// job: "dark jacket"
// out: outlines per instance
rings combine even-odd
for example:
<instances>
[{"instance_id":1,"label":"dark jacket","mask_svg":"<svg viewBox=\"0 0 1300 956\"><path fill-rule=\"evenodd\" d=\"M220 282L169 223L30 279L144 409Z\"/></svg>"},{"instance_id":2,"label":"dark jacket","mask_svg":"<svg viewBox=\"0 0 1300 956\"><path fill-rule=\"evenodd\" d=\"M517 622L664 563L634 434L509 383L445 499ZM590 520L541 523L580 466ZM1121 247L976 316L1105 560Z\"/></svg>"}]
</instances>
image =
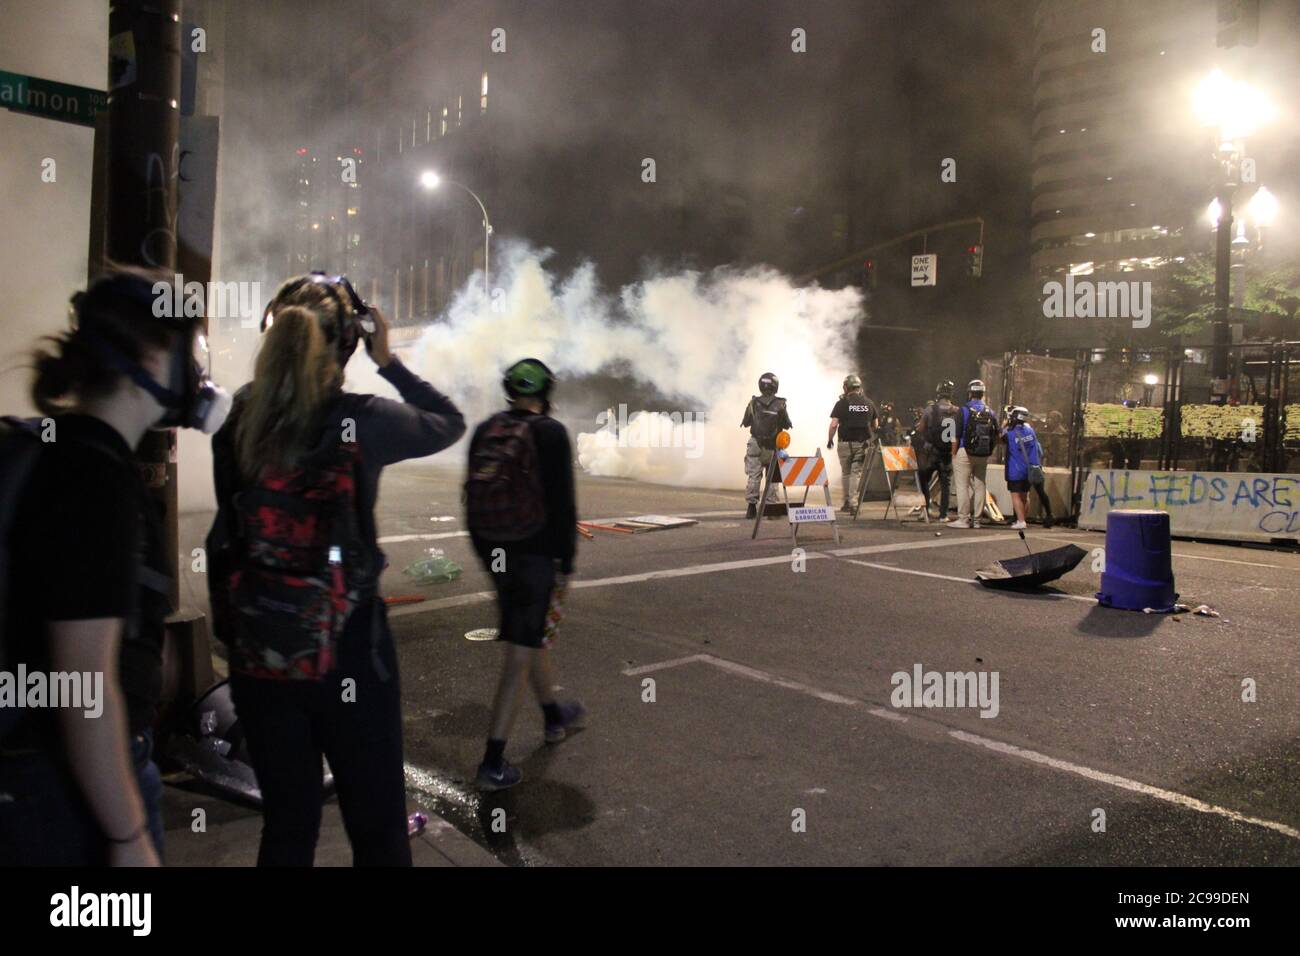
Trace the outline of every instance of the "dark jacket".
<instances>
[{"instance_id":1,"label":"dark jacket","mask_svg":"<svg viewBox=\"0 0 1300 956\"><path fill-rule=\"evenodd\" d=\"M385 566L385 557L378 545L374 513L382 467L404 460L431 455L454 444L466 431L464 417L451 400L409 370L396 357L378 373L399 391L401 402L367 394L338 392L326 410L318 450L338 441L347 420L351 418L362 461L357 483L360 534L372 553L373 585ZM207 541L210 562L209 585L215 632L220 627L225 603L225 574L219 559L229 540L234 496L242 484L235 451L235 428L247 395L247 385L236 394L231 417L213 438L213 463L218 512Z\"/></svg>"},{"instance_id":2,"label":"dark jacket","mask_svg":"<svg viewBox=\"0 0 1300 956\"><path fill-rule=\"evenodd\" d=\"M545 503L546 525L526 540L506 543L488 542L471 535L472 542L479 556L488 562L492 549L501 548L508 554L512 552L547 555L559 561L561 574L572 574L576 548L577 528L576 497L571 446L566 429L560 422L547 416L511 409L507 414L528 420L532 430L539 460ZM469 453L472 457L488 421L484 421L476 429L470 442Z\"/></svg>"}]
</instances>

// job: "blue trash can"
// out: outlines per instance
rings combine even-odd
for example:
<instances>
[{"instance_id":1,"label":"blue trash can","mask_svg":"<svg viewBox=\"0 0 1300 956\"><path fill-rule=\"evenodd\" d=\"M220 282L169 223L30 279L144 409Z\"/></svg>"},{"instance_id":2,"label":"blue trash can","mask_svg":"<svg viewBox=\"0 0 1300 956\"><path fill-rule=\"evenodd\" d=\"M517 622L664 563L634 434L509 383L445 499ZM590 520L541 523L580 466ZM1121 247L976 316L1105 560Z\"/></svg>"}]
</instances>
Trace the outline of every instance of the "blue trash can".
<instances>
[{"instance_id":1,"label":"blue trash can","mask_svg":"<svg viewBox=\"0 0 1300 956\"><path fill-rule=\"evenodd\" d=\"M1154 510L1111 510L1107 517L1105 568L1101 580L1101 589L1096 596L1101 605L1119 609L1142 610L1146 608L1167 609L1177 601L1171 561L1171 541L1169 516L1166 512Z\"/></svg>"}]
</instances>

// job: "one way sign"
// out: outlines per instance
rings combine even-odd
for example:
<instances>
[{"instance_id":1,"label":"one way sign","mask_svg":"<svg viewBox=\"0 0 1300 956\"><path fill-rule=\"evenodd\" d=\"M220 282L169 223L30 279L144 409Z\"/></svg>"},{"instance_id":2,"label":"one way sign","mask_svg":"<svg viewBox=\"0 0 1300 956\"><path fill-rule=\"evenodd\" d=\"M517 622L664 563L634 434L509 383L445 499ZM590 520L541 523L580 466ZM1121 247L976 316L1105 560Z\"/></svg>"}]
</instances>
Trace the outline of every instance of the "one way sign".
<instances>
[{"instance_id":1,"label":"one way sign","mask_svg":"<svg viewBox=\"0 0 1300 956\"><path fill-rule=\"evenodd\" d=\"M923 286L935 286L937 275L937 254L923 254L921 255L913 255L911 259L911 283L912 287Z\"/></svg>"}]
</instances>

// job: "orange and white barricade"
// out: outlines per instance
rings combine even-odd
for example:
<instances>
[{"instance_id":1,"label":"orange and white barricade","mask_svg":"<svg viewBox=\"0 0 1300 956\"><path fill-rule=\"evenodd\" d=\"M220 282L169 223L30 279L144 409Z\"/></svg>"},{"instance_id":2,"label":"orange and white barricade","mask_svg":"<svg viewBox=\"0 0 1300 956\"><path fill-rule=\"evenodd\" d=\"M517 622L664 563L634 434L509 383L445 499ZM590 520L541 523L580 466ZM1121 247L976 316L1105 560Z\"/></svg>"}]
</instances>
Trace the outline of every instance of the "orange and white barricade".
<instances>
[{"instance_id":1,"label":"orange and white barricade","mask_svg":"<svg viewBox=\"0 0 1300 956\"><path fill-rule=\"evenodd\" d=\"M819 448L814 456L785 456L779 451L774 458L774 467L768 471L760 501L766 501L766 492L769 479L780 481L793 541L797 542L798 529L801 523L831 523L835 543L839 543L838 527L830 490L826 463ZM825 505L809 504L808 497L812 489L821 486L825 497ZM761 510L755 522L751 538L756 537L759 525L763 517ZM802 489L799 503L795 503L790 500L791 493L797 489Z\"/></svg>"},{"instance_id":2,"label":"orange and white barricade","mask_svg":"<svg viewBox=\"0 0 1300 956\"><path fill-rule=\"evenodd\" d=\"M896 477L911 471L918 492L922 498L922 506L925 522L929 523L928 508L923 507L927 494L921 487L919 476L919 467L914 448L909 445L893 446L884 445L877 441L868 466L863 472L853 512L855 521L866 493L868 482L878 459L882 466L890 497L885 513L887 519L891 506L900 522L904 519L895 499L896 487Z\"/></svg>"}]
</instances>

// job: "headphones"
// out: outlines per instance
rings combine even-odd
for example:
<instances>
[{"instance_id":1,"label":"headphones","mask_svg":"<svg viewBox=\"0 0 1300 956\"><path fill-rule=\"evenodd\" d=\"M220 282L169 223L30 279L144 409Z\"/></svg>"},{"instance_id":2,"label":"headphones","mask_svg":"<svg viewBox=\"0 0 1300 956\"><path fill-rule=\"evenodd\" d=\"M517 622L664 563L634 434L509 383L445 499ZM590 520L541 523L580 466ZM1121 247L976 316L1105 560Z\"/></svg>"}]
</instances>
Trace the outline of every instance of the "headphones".
<instances>
[{"instance_id":1,"label":"headphones","mask_svg":"<svg viewBox=\"0 0 1300 956\"><path fill-rule=\"evenodd\" d=\"M346 365L362 338L368 340L375 330L374 322L370 315L370 308L358 294L345 275L329 275L322 271L317 270L290 282L279 290L264 311L259 330L263 332L273 324L276 303L286 299L299 289L309 284L321 287L335 305L339 319L338 326L324 329L328 341L335 344L340 366ZM338 285L342 287L348 296L351 309L350 313L337 290Z\"/></svg>"}]
</instances>

